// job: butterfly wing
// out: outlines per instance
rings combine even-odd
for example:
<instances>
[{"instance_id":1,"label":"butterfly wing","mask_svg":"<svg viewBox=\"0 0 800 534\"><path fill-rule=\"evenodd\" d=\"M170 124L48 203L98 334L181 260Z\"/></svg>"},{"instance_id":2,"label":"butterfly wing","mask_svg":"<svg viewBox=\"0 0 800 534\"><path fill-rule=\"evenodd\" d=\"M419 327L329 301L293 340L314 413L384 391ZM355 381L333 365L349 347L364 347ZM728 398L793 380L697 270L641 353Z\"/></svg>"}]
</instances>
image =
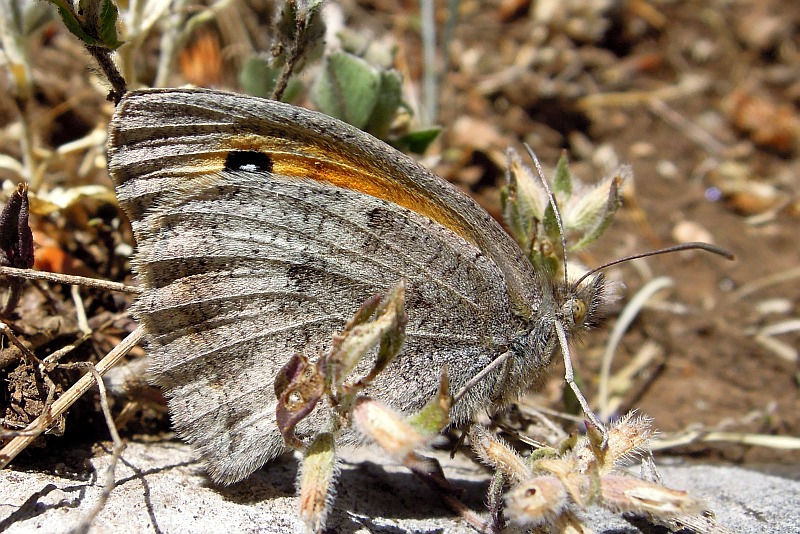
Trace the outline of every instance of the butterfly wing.
<instances>
[{"instance_id":1,"label":"butterfly wing","mask_svg":"<svg viewBox=\"0 0 800 534\"><path fill-rule=\"evenodd\" d=\"M443 364L448 364L454 392L505 350L528 323L512 300L523 299L526 306L536 306L535 279L525 266L511 268L496 256L514 244L472 201L391 148L353 128L310 111L263 100L203 90L159 90L132 93L123 100L110 126L110 169L122 207L131 219L138 247L134 263L145 290L131 310L145 331L153 381L165 389L176 430L198 450L216 480L230 483L243 478L284 449L275 421L274 376L295 351L313 356L329 349L332 337L364 300L405 280L408 323L403 351L377 379L369 393L404 411L418 409L436 392ZM453 416L462 420L494 395L501 375L494 373L481 383ZM525 285L532 286L524 296L511 285ZM478 245L499 238L487 250ZM314 430L301 424L300 433Z\"/></svg>"}]
</instances>

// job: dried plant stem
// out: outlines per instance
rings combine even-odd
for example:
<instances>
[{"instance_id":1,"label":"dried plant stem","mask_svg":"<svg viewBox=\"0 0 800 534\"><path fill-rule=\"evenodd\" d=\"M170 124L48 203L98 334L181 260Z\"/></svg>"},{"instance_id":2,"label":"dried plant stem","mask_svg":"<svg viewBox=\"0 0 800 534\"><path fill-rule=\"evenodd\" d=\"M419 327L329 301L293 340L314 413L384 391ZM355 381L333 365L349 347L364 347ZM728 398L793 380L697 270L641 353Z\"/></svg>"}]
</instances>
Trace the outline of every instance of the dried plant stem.
<instances>
[{"instance_id":1,"label":"dried plant stem","mask_svg":"<svg viewBox=\"0 0 800 534\"><path fill-rule=\"evenodd\" d=\"M92 278L40 271L0 266L0 275L2 275L33 280L41 280L59 283L79 285L85 287L134 294L139 294L143 291L141 288L120 283Z\"/></svg>"},{"instance_id":2,"label":"dried plant stem","mask_svg":"<svg viewBox=\"0 0 800 534\"><path fill-rule=\"evenodd\" d=\"M288 85L288 83L300 59L305 51L305 47L307 26L306 21L298 19L296 29L297 33L294 41L291 45L287 55L283 69L277 81L271 97L273 100L280 101Z\"/></svg>"},{"instance_id":3,"label":"dried plant stem","mask_svg":"<svg viewBox=\"0 0 800 534\"><path fill-rule=\"evenodd\" d=\"M798 356L798 350L793 344L783 342L767 332L773 327L766 327L755 335L753 339L762 346L780 358L791 363L796 364L800 358ZM785 324L798 323L797 319L784 322ZM781 325L772 325L776 327Z\"/></svg>"},{"instance_id":4,"label":"dried plant stem","mask_svg":"<svg viewBox=\"0 0 800 534\"><path fill-rule=\"evenodd\" d=\"M537 412L539 412L545 416L549 416L574 423L579 424L583 422L584 418L578 415L571 414L566 412L555 410L542 406L537 406L535 410Z\"/></svg>"},{"instance_id":5,"label":"dried plant stem","mask_svg":"<svg viewBox=\"0 0 800 534\"><path fill-rule=\"evenodd\" d=\"M782 436L763 434L739 432L728 432L699 429L695 430L688 429L682 432L656 438L650 443L650 447L654 452L689 445L695 443L721 442L763 447L779 450L800 450L800 438L791 436Z\"/></svg>"},{"instance_id":6,"label":"dried plant stem","mask_svg":"<svg viewBox=\"0 0 800 534\"><path fill-rule=\"evenodd\" d=\"M0 332L9 338L9 341L20 350L22 354L33 362L40 363L40 361L30 349L25 345L19 339L11 329L5 322L0 321Z\"/></svg>"},{"instance_id":7,"label":"dried plant stem","mask_svg":"<svg viewBox=\"0 0 800 534\"><path fill-rule=\"evenodd\" d=\"M767 447L775 449L792 450L800 450L800 437L769 435L740 432L732 432L725 430L733 426L740 426L762 420L772 411L755 410L738 419L726 419L711 428L697 425L686 426L683 430L667 434L661 434L649 443L650 449L654 451L679 447L695 443L710 442L726 442Z\"/></svg>"},{"instance_id":8,"label":"dried plant stem","mask_svg":"<svg viewBox=\"0 0 800 534\"><path fill-rule=\"evenodd\" d=\"M610 107L627 107L647 104L655 100L669 101L691 95L705 90L709 84L708 80L701 77L687 77L678 84L651 91L632 91L624 92L591 94L578 100L578 107L587 111L595 108Z\"/></svg>"},{"instance_id":9,"label":"dried plant stem","mask_svg":"<svg viewBox=\"0 0 800 534\"><path fill-rule=\"evenodd\" d=\"M88 51L95 59L111 85L112 88L108 96L108 100L118 103L127 90L127 84L114 63L111 54L113 53L108 49L103 47L86 45Z\"/></svg>"},{"instance_id":10,"label":"dried plant stem","mask_svg":"<svg viewBox=\"0 0 800 534\"><path fill-rule=\"evenodd\" d=\"M20 127L20 147L22 155L23 166L26 180L31 181L36 173L36 163L37 159L35 156L33 146L34 144L32 130L29 119L27 110L28 106L28 100L27 96L19 96L13 99L17 107Z\"/></svg>"},{"instance_id":11,"label":"dried plant stem","mask_svg":"<svg viewBox=\"0 0 800 534\"><path fill-rule=\"evenodd\" d=\"M97 383L97 380L118 363L122 357L128 353L138 342L142 336L142 330L137 328L108 353L94 368L96 372L88 373L79 379L73 386L54 402L49 412L39 417L29 424L23 432L26 433L11 440L0 452L0 469L4 468L39 435L47 429L53 421L61 415L79 398Z\"/></svg>"},{"instance_id":12,"label":"dried plant stem","mask_svg":"<svg viewBox=\"0 0 800 534\"><path fill-rule=\"evenodd\" d=\"M449 70L451 66L450 64L452 52L452 45L454 40L455 32L458 23L459 7L459 0L447 0L447 18L442 33L441 43L442 57L442 62L438 82L441 87L444 83L446 74ZM430 119L436 120L435 116Z\"/></svg>"},{"instance_id":13,"label":"dried plant stem","mask_svg":"<svg viewBox=\"0 0 800 534\"><path fill-rule=\"evenodd\" d=\"M664 350L662 346L648 339L638 350L635 356L621 369L610 378L608 385L609 397L606 408L609 414L621 413L621 409L623 401L623 394L628 392L636 385L640 392L645 390L653 376L648 376L642 379L642 374L645 370L664 358Z\"/></svg>"},{"instance_id":14,"label":"dried plant stem","mask_svg":"<svg viewBox=\"0 0 800 534\"><path fill-rule=\"evenodd\" d=\"M707 82L701 79L689 78L677 85L649 92L634 91L621 93L594 94L581 98L578 103L579 107L587 111L592 109L604 107L627 107L639 105L646 105L650 111L667 123L679 130L699 146L712 155L719 157L725 154L728 148L709 133L690 121L668 106L665 101L681 98L705 89Z\"/></svg>"},{"instance_id":15,"label":"dried plant stem","mask_svg":"<svg viewBox=\"0 0 800 534\"><path fill-rule=\"evenodd\" d=\"M98 513L102 510L115 486L115 469L125 445L119 435L110 410L105 385L100 374L95 366L87 362L80 362L73 364L68 364L62 367L71 367L88 369L89 373L86 375L92 377L98 386L100 397L100 405L114 445L113 447L111 460L106 470L106 478L103 485L103 490L98 500L92 508L81 520L73 532L87 532Z\"/></svg>"},{"instance_id":16,"label":"dried plant stem","mask_svg":"<svg viewBox=\"0 0 800 534\"><path fill-rule=\"evenodd\" d=\"M423 104L424 112L423 123L432 124L436 119L438 112L438 71L436 63L436 26L433 0L420 0L420 16L423 50Z\"/></svg>"},{"instance_id":17,"label":"dried plant stem","mask_svg":"<svg viewBox=\"0 0 800 534\"><path fill-rule=\"evenodd\" d=\"M79 329L85 334L91 334L91 329L89 326L82 297L81 299L78 285L71 285L71 295L76 308L77 321Z\"/></svg>"},{"instance_id":18,"label":"dried plant stem","mask_svg":"<svg viewBox=\"0 0 800 534\"><path fill-rule=\"evenodd\" d=\"M759 279L753 280L743 285L730 295L731 300L739 300L752 294L774 285L777 285L792 281L800 278L800 267L796 267L780 272L771 274Z\"/></svg>"},{"instance_id":19,"label":"dried plant stem","mask_svg":"<svg viewBox=\"0 0 800 534\"><path fill-rule=\"evenodd\" d=\"M704 130L671 108L661 99L654 98L648 102L648 106L651 111L665 122L685 134L690 139L707 152L714 156L722 156L725 152L727 147L716 139L708 132Z\"/></svg>"},{"instance_id":20,"label":"dried plant stem","mask_svg":"<svg viewBox=\"0 0 800 534\"><path fill-rule=\"evenodd\" d=\"M686 531L693 532L697 534L733 534L733 531L723 526L718 524L714 518L701 515L687 516L676 518L660 518L652 515L647 517L646 525L648 529L652 529L654 524L667 528L669 532L682 532Z\"/></svg>"},{"instance_id":21,"label":"dried plant stem","mask_svg":"<svg viewBox=\"0 0 800 534\"><path fill-rule=\"evenodd\" d=\"M674 281L667 277L660 277L651 281L641 288L634 297L626 306L613 328L602 357L599 384L598 402L600 419L607 420L611 416L609 401L609 385L613 358L618 345L624 334L649 299L659 291L674 285Z\"/></svg>"},{"instance_id":22,"label":"dried plant stem","mask_svg":"<svg viewBox=\"0 0 800 534\"><path fill-rule=\"evenodd\" d=\"M92 332L84 332L83 335L70 344L63 346L46 357L42 362L48 369L54 368L62 357L74 350L84 342L91 337Z\"/></svg>"},{"instance_id":23,"label":"dried plant stem","mask_svg":"<svg viewBox=\"0 0 800 534\"><path fill-rule=\"evenodd\" d=\"M182 46L181 34L182 20L184 16L187 4L187 0L176 0L173 4L171 11L168 16L168 20L160 41L160 48L159 61L153 87L162 87L166 86L169 77L174 71L175 61L177 56L177 52Z\"/></svg>"}]
</instances>

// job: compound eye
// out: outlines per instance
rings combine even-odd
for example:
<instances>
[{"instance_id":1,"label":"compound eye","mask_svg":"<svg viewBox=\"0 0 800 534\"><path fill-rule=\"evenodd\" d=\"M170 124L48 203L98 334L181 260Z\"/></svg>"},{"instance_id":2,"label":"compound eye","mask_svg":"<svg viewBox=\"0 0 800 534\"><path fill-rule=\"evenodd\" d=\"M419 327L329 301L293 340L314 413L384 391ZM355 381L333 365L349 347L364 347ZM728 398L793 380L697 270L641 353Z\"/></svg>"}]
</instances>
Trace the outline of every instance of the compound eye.
<instances>
[{"instance_id":1,"label":"compound eye","mask_svg":"<svg viewBox=\"0 0 800 534\"><path fill-rule=\"evenodd\" d=\"M571 306L572 316L573 320L576 325L582 324L586 317L588 309L587 303L582 299L573 299Z\"/></svg>"}]
</instances>

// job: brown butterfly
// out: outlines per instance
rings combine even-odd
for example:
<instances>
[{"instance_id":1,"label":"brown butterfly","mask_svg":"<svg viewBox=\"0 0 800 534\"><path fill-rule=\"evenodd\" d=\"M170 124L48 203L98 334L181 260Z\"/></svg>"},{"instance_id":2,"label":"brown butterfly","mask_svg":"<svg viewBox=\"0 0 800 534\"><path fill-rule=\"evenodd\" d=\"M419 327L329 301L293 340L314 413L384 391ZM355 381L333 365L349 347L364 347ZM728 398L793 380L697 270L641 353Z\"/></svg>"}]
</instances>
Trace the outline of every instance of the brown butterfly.
<instances>
[{"instance_id":1,"label":"brown butterfly","mask_svg":"<svg viewBox=\"0 0 800 534\"><path fill-rule=\"evenodd\" d=\"M248 96L201 89L160 89L129 92L120 103L109 128L109 166L120 204L132 222L137 245L134 264L145 290L132 309L145 332L153 382L165 390L176 431L198 451L214 480L230 483L240 480L285 450L275 419L274 376L293 353L318 354L330 349L331 337L369 296L386 291L405 279L408 323L402 352L365 392L406 413L419 409L437 392L443 366L447 365L452 391L458 391L501 355L508 358L476 383L450 411L453 424L467 422L477 410L513 401L543 375L558 344L554 323L561 322L568 338L594 321L605 298L603 277L595 274L577 289L553 283L535 269L520 248L486 212L462 192L386 144L338 120L302 108ZM299 436L311 434L322 419L308 418L296 428Z\"/></svg>"}]
</instances>

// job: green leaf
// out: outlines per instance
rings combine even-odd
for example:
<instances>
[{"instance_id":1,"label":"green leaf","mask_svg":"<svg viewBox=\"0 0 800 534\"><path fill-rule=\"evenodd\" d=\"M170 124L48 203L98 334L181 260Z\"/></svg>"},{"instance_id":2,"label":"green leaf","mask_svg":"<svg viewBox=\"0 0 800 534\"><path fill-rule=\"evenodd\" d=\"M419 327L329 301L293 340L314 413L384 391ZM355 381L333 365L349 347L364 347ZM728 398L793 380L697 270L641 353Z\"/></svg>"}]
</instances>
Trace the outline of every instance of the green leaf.
<instances>
[{"instance_id":1,"label":"green leaf","mask_svg":"<svg viewBox=\"0 0 800 534\"><path fill-rule=\"evenodd\" d=\"M75 16L70 7L66 3L61 0L49 0L57 6L58 12L65 26L70 32L87 45L96 45L97 41L83 30L81 23Z\"/></svg>"},{"instance_id":2,"label":"green leaf","mask_svg":"<svg viewBox=\"0 0 800 534\"><path fill-rule=\"evenodd\" d=\"M448 425L450 421L449 414L453 403L453 399L449 392L449 380L446 365L442 370L442 374L439 387L436 395L429 400L421 410L411 415L408 419L408 423L420 433L431 435L438 433Z\"/></svg>"},{"instance_id":3,"label":"green leaf","mask_svg":"<svg viewBox=\"0 0 800 534\"><path fill-rule=\"evenodd\" d=\"M621 205L621 197L619 191L619 185L621 181L615 179L610 182L609 191L606 205L602 215L598 217L595 225L591 228L581 237L577 243L569 247L573 251L583 249L598 239L607 229L610 225L617 211Z\"/></svg>"},{"instance_id":4,"label":"green leaf","mask_svg":"<svg viewBox=\"0 0 800 534\"><path fill-rule=\"evenodd\" d=\"M299 513L301 520L305 523L308 532L323 532L326 520L332 505L335 481L338 474L335 443L333 433L319 433L305 451L300 467L298 482L300 509Z\"/></svg>"},{"instance_id":5,"label":"green leaf","mask_svg":"<svg viewBox=\"0 0 800 534\"><path fill-rule=\"evenodd\" d=\"M501 194L501 203L504 220L512 236L518 244L524 250L529 250L531 245L530 240L530 229L531 221L523 217L519 208L518 198L507 188L502 188L500 192Z\"/></svg>"},{"instance_id":6,"label":"green leaf","mask_svg":"<svg viewBox=\"0 0 800 534\"><path fill-rule=\"evenodd\" d=\"M364 388L397 356L404 341L407 318L404 307L405 284L401 282L382 299L372 298L365 302L357 313L348 323L344 331L334 339L334 344L327 359L329 381L336 390L358 391ZM376 344L379 348L373 366L367 375L350 386L343 383L348 375ZM368 320L374 311L374 319Z\"/></svg>"},{"instance_id":7,"label":"green leaf","mask_svg":"<svg viewBox=\"0 0 800 534\"><path fill-rule=\"evenodd\" d=\"M87 45L106 48L112 50L118 48L123 42L117 39L116 24L118 12L115 4L110 0L81 0L80 5L80 11L76 16L72 4L64 0L48 0L56 6L62 20L69 31Z\"/></svg>"},{"instance_id":8,"label":"green leaf","mask_svg":"<svg viewBox=\"0 0 800 534\"><path fill-rule=\"evenodd\" d=\"M244 91L251 95L265 98L270 96L274 88L282 69L271 66L268 60L256 55L248 58L243 65L239 75L239 81Z\"/></svg>"},{"instance_id":9,"label":"green leaf","mask_svg":"<svg viewBox=\"0 0 800 534\"><path fill-rule=\"evenodd\" d=\"M384 138L388 131L402 102L401 86L402 82L402 78L399 72L393 69L392 70L382 71L379 74L379 87L377 93L377 98L375 104L365 128L366 131L380 138Z\"/></svg>"},{"instance_id":10,"label":"green leaf","mask_svg":"<svg viewBox=\"0 0 800 534\"><path fill-rule=\"evenodd\" d=\"M381 82L381 77L379 72L365 61L353 55L338 51L328 56L322 74L317 80L312 90L312 99L317 107L324 113L340 119L363 130L369 120L376 105Z\"/></svg>"},{"instance_id":11,"label":"green leaf","mask_svg":"<svg viewBox=\"0 0 800 534\"><path fill-rule=\"evenodd\" d=\"M297 8L296 1L292 0L286 0L274 25L277 40L285 45L291 43L295 40L296 28Z\"/></svg>"},{"instance_id":12,"label":"green leaf","mask_svg":"<svg viewBox=\"0 0 800 534\"><path fill-rule=\"evenodd\" d=\"M434 141L441 131L441 127L431 127L414 131L404 135L391 142L400 150L409 151L416 154L420 154L424 153L433 141Z\"/></svg>"},{"instance_id":13,"label":"green leaf","mask_svg":"<svg viewBox=\"0 0 800 534\"><path fill-rule=\"evenodd\" d=\"M564 199L569 199L573 192L572 179L568 164L568 159L565 153L562 153L556 168L553 186L554 192L561 193ZM557 193L557 198L560 198Z\"/></svg>"},{"instance_id":14,"label":"green leaf","mask_svg":"<svg viewBox=\"0 0 800 534\"><path fill-rule=\"evenodd\" d=\"M542 222L545 235L553 241L557 241L560 235L560 231L552 203L548 203L544 215L544 219Z\"/></svg>"},{"instance_id":15,"label":"green leaf","mask_svg":"<svg viewBox=\"0 0 800 534\"><path fill-rule=\"evenodd\" d=\"M103 46L113 51L124 43L118 39L116 24L118 16L117 6L110 0L101 0L99 18L97 25L99 39Z\"/></svg>"},{"instance_id":16,"label":"green leaf","mask_svg":"<svg viewBox=\"0 0 800 534\"><path fill-rule=\"evenodd\" d=\"M408 319L405 309L405 283L401 281L386 296L376 313L379 319L385 316L391 317L393 320L390 327L386 330L381 340L377 356L372 370L361 382L367 384L371 382L399 353L405 340L405 331Z\"/></svg>"}]
</instances>

